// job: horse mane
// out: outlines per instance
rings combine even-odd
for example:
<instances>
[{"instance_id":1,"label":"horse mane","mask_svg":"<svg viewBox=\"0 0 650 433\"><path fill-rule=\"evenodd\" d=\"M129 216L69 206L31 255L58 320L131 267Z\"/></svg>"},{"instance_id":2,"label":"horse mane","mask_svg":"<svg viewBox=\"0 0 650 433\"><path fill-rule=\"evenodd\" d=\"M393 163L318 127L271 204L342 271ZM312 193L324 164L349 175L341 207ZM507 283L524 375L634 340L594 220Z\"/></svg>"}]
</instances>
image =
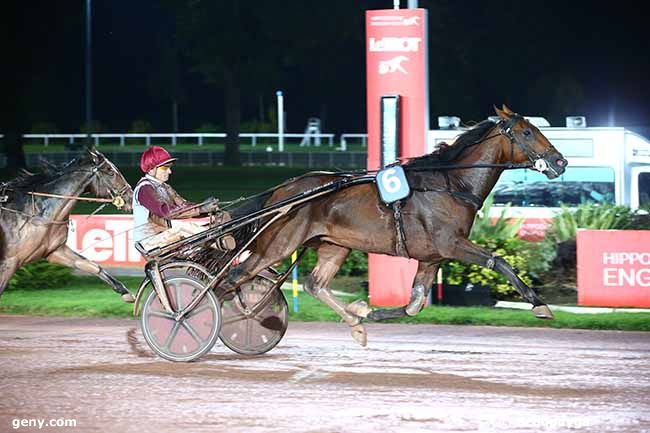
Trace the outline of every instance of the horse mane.
<instances>
[{"instance_id":1,"label":"horse mane","mask_svg":"<svg viewBox=\"0 0 650 433\"><path fill-rule=\"evenodd\" d=\"M84 158L80 157L59 165L55 164L44 159L40 159L38 166L36 171L29 171L25 169L21 170L17 177L4 183L3 186L9 189L20 191L21 190L30 190L37 186L43 185L53 181L68 173L78 166Z\"/></svg>"},{"instance_id":2,"label":"horse mane","mask_svg":"<svg viewBox=\"0 0 650 433\"><path fill-rule=\"evenodd\" d=\"M440 147L432 153L410 159L405 165L405 168L416 168L424 166L439 165L444 165L456 161L464 150L479 143L487 133L490 130L497 124L493 121L489 120L485 120L477 124L457 137L453 144L449 145L442 142Z\"/></svg>"}]
</instances>

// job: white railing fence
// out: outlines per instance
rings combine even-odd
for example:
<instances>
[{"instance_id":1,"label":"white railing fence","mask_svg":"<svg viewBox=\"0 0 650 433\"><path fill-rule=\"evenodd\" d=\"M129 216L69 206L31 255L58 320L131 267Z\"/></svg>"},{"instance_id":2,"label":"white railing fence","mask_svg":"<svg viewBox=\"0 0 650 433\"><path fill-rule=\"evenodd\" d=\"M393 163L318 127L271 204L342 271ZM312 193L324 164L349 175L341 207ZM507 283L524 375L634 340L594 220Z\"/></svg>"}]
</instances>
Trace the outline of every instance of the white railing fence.
<instances>
[{"instance_id":1,"label":"white railing fence","mask_svg":"<svg viewBox=\"0 0 650 433\"><path fill-rule=\"evenodd\" d=\"M363 133L345 133L340 135L340 147L339 149L343 151L347 150L347 139L361 139L361 143L363 147L367 147L367 134Z\"/></svg>"},{"instance_id":2,"label":"white railing fence","mask_svg":"<svg viewBox=\"0 0 650 433\"><path fill-rule=\"evenodd\" d=\"M207 139L217 138L222 139L226 138L226 133L101 133L85 134L81 133L71 134L58 134L23 134L24 139L39 140L46 148L53 140L62 141L73 144L77 141L87 139L89 135L95 146L99 146L108 140L117 139L120 146L125 146L128 139L144 139L146 145L151 145L153 139L169 139L172 146L176 146L179 140L194 140L198 146L202 146ZM330 147L334 145L335 134L331 133L285 133L281 135L287 139L298 139L310 146L313 138L315 146L320 146L320 139L325 139ZM254 147L264 139L278 140L279 133L240 133L239 137L248 141ZM367 147L367 134L357 133L342 133L340 137L340 146L337 150L347 150L348 139L360 140L363 147ZM0 133L0 138L4 137Z\"/></svg>"}]
</instances>

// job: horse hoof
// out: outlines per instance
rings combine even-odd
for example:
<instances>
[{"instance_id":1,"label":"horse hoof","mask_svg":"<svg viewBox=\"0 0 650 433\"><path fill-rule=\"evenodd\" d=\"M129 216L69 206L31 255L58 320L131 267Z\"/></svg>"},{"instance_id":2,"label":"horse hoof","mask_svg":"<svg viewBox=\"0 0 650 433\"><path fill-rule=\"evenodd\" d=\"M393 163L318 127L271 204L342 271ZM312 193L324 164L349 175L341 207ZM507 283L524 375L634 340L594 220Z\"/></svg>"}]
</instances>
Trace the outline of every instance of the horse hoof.
<instances>
[{"instance_id":1,"label":"horse hoof","mask_svg":"<svg viewBox=\"0 0 650 433\"><path fill-rule=\"evenodd\" d=\"M131 293L126 293L120 296L125 303L134 303L135 299Z\"/></svg>"},{"instance_id":2,"label":"horse hoof","mask_svg":"<svg viewBox=\"0 0 650 433\"><path fill-rule=\"evenodd\" d=\"M532 310L536 318L542 319L546 319L550 320L554 318L554 316L550 309L547 305L540 305L532 308Z\"/></svg>"},{"instance_id":3,"label":"horse hoof","mask_svg":"<svg viewBox=\"0 0 650 433\"><path fill-rule=\"evenodd\" d=\"M414 305L410 305L412 304L407 305L405 309L405 313L409 316L414 316L418 314L422 309L424 306L424 302L419 302Z\"/></svg>"},{"instance_id":4,"label":"horse hoof","mask_svg":"<svg viewBox=\"0 0 650 433\"><path fill-rule=\"evenodd\" d=\"M365 328L360 324L352 327L351 333L354 340L364 348L367 344L367 334Z\"/></svg>"},{"instance_id":5,"label":"horse hoof","mask_svg":"<svg viewBox=\"0 0 650 433\"><path fill-rule=\"evenodd\" d=\"M357 300L347 305L345 308L346 311L358 317L366 318L373 311L368 306L366 302L362 300Z\"/></svg>"}]
</instances>

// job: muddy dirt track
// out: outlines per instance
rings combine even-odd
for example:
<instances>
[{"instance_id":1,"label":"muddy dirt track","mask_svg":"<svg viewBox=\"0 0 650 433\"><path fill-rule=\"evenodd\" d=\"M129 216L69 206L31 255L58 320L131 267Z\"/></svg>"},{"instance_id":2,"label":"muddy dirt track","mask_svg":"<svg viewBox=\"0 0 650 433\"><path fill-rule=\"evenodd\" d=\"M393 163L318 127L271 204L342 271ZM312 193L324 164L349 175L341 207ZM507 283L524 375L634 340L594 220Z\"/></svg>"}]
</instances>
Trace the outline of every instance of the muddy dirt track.
<instances>
[{"instance_id":1,"label":"muddy dirt track","mask_svg":"<svg viewBox=\"0 0 650 433\"><path fill-rule=\"evenodd\" d=\"M368 324L369 346L363 349L353 342L345 325L330 323L291 323L284 339L271 353L253 358L236 355L220 344L199 362L176 364L151 356L135 321L46 318L0 316L0 432L18 431L77 432L435 432L650 432L650 333L417 325ZM75 419L76 427L13 428L13 419ZM129 344L128 333L138 340Z\"/></svg>"}]
</instances>

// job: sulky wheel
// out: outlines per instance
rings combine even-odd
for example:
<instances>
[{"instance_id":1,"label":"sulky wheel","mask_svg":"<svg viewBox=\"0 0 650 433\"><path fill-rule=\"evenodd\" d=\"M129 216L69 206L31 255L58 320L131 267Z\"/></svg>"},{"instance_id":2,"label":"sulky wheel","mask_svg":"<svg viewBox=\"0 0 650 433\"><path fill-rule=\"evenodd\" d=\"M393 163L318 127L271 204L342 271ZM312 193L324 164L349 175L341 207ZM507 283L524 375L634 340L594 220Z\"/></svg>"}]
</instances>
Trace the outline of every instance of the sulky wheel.
<instances>
[{"instance_id":1,"label":"sulky wheel","mask_svg":"<svg viewBox=\"0 0 650 433\"><path fill-rule=\"evenodd\" d=\"M287 328L288 320L288 306L283 294L279 288L274 288L274 283L262 277L258 276L249 282L242 284L233 298L222 302L222 315L223 321L220 334L221 341L232 350L238 353L248 355L255 355L265 353L277 345L282 338Z\"/></svg>"},{"instance_id":2,"label":"sulky wheel","mask_svg":"<svg viewBox=\"0 0 650 433\"><path fill-rule=\"evenodd\" d=\"M208 291L199 304L182 319L178 322L162 306L155 291L152 290L144 304L141 317L142 331L146 341L153 351L165 359L172 361L192 361L209 352L218 339L221 322L221 313L218 300L212 291ZM172 308L177 311L186 306L206 287L199 279L177 271L164 272L164 280Z\"/></svg>"}]
</instances>

